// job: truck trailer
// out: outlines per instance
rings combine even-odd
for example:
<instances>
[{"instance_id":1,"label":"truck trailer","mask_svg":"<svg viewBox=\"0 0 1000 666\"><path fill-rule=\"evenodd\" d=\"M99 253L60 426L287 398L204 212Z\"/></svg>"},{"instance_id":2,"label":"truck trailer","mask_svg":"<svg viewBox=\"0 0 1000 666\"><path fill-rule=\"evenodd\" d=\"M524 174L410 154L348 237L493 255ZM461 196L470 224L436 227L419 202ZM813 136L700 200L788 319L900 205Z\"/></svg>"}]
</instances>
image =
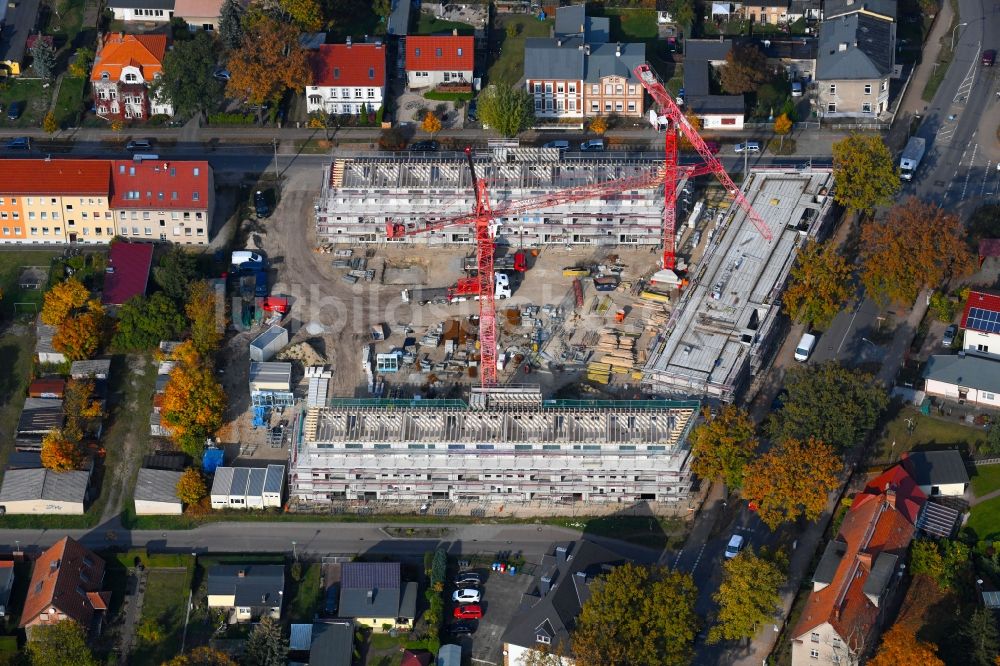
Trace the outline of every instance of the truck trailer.
<instances>
[{"instance_id":1,"label":"truck trailer","mask_svg":"<svg viewBox=\"0 0 1000 666\"><path fill-rule=\"evenodd\" d=\"M907 181L911 181L915 172L919 166L925 153L926 145L925 139L918 137L911 137L908 141L902 153L899 165L900 171L900 179Z\"/></svg>"}]
</instances>

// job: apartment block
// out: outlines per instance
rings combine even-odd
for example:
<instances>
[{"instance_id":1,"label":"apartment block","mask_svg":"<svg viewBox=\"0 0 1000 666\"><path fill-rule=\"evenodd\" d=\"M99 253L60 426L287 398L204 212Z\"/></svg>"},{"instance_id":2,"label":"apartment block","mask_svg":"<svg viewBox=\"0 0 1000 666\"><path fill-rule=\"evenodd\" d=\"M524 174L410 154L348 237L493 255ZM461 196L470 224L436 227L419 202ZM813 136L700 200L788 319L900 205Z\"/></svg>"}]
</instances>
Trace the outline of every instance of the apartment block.
<instances>
[{"instance_id":1,"label":"apartment block","mask_svg":"<svg viewBox=\"0 0 1000 666\"><path fill-rule=\"evenodd\" d=\"M214 182L208 162L196 162L26 159L0 161L0 243L24 244L107 243L116 235L148 240L170 241L183 244L207 244L214 198Z\"/></svg>"}]
</instances>

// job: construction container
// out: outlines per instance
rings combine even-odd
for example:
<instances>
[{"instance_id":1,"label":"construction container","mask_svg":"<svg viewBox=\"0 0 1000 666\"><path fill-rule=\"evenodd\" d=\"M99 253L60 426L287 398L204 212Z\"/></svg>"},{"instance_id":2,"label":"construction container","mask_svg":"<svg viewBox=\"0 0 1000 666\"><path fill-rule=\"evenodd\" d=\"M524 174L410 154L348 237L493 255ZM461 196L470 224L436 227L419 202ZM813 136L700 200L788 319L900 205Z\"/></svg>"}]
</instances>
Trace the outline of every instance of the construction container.
<instances>
[{"instance_id":1,"label":"construction container","mask_svg":"<svg viewBox=\"0 0 1000 666\"><path fill-rule=\"evenodd\" d=\"M289 339L288 330L280 326L272 326L252 341L249 347L249 357L251 361L262 362L269 361L279 351L288 345Z\"/></svg>"}]
</instances>

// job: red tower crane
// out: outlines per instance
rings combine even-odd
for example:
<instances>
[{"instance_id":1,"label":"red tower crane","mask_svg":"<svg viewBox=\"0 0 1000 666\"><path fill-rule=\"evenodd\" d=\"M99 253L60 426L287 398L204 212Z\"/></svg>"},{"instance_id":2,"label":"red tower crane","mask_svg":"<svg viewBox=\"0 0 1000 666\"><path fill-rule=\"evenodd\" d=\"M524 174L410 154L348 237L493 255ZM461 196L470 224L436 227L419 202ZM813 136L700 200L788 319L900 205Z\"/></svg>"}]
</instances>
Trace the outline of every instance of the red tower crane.
<instances>
[{"instance_id":1,"label":"red tower crane","mask_svg":"<svg viewBox=\"0 0 1000 666\"><path fill-rule=\"evenodd\" d=\"M665 119L667 124L665 135L664 212L662 269L672 271L676 264L675 240L677 188L680 172L678 160L678 132L682 133L705 161L704 168L698 167L696 171L714 173L765 239L771 240L772 236L766 224L753 209L740 190L732 181L721 164L683 114L661 82L648 64L641 64L634 69L634 74L659 107L662 114L661 121Z\"/></svg>"}]
</instances>

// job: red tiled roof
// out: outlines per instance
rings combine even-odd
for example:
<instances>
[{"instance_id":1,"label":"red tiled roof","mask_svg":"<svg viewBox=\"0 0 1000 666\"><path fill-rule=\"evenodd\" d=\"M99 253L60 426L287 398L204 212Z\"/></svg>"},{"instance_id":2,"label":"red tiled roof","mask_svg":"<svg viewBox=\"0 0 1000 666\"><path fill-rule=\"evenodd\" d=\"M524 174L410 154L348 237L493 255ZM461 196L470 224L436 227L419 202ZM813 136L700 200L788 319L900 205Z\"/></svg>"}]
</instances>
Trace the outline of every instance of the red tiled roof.
<instances>
[{"instance_id":1,"label":"red tiled roof","mask_svg":"<svg viewBox=\"0 0 1000 666\"><path fill-rule=\"evenodd\" d=\"M87 595L88 600L93 608L97 610L107 610L109 606L111 594L105 590L100 592L88 592Z\"/></svg>"},{"instance_id":2,"label":"red tiled roof","mask_svg":"<svg viewBox=\"0 0 1000 666\"><path fill-rule=\"evenodd\" d=\"M110 247L108 262L108 271L105 275L102 303L113 305L121 305L134 296L145 294L153 255L153 248L152 244L117 242Z\"/></svg>"},{"instance_id":3,"label":"red tiled roof","mask_svg":"<svg viewBox=\"0 0 1000 666\"><path fill-rule=\"evenodd\" d=\"M967 323L971 308L977 308L993 312L1000 312L1000 295L996 295L977 291L970 291L961 319L961 328L966 330L970 329ZM981 328L971 327L971 330L986 332L993 332L991 331L986 331Z\"/></svg>"},{"instance_id":4,"label":"red tiled roof","mask_svg":"<svg viewBox=\"0 0 1000 666\"><path fill-rule=\"evenodd\" d=\"M110 190L110 163L105 160L56 159L51 160L39 159L0 159L0 192L9 195L25 195L40 194L44 195L83 194L107 196Z\"/></svg>"},{"instance_id":5,"label":"red tiled roof","mask_svg":"<svg viewBox=\"0 0 1000 666\"><path fill-rule=\"evenodd\" d=\"M895 509L903 514L911 524L915 524L920 511L927 498L925 494L918 486L915 479L910 475L902 464L897 464L866 484L864 491L856 496L851 507L859 507L867 502L879 500L887 490L893 490L893 495L891 500Z\"/></svg>"},{"instance_id":6,"label":"red tiled roof","mask_svg":"<svg viewBox=\"0 0 1000 666\"><path fill-rule=\"evenodd\" d=\"M915 529L910 517L903 512L909 510L908 502L923 503L925 497L910 477L907 483L908 474L899 465L874 479L867 489L855 499L840 528L837 539L846 545L830 584L810 594L799 621L792 636L799 639L820 625L830 623L842 639L850 643L853 650L863 647L871 636L879 617L879 610L865 594L864 589L873 565L881 553L888 553L904 560ZM901 502L895 490L887 493L876 491L878 485L898 483L897 488L913 488Z\"/></svg>"},{"instance_id":7,"label":"red tiled roof","mask_svg":"<svg viewBox=\"0 0 1000 666\"><path fill-rule=\"evenodd\" d=\"M45 551L35 562L19 626L24 627L35 622L41 613L52 607L89 629L95 608L88 593L101 590L106 565L102 559L69 537L65 537ZM59 617L50 617L48 621L56 621Z\"/></svg>"},{"instance_id":8,"label":"red tiled roof","mask_svg":"<svg viewBox=\"0 0 1000 666\"><path fill-rule=\"evenodd\" d=\"M91 81L98 81L102 79L102 73L107 73L110 80L119 81L123 67L129 65L140 67L143 78L147 83L153 80L154 76L162 70L162 65L167 45L167 36L162 34L149 34L135 35L113 34L108 36L96 58L91 73Z\"/></svg>"},{"instance_id":9,"label":"red tiled roof","mask_svg":"<svg viewBox=\"0 0 1000 666\"><path fill-rule=\"evenodd\" d=\"M311 54L309 59L312 75L311 85L320 87L353 86L384 87L386 79L386 49L380 44L324 44Z\"/></svg>"},{"instance_id":10,"label":"red tiled roof","mask_svg":"<svg viewBox=\"0 0 1000 666\"><path fill-rule=\"evenodd\" d=\"M408 36L406 40L406 71L472 71L474 64L474 38L470 36Z\"/></svg>"},{"instance_id":11,"label":"red tiled roof","mask_svg":"<svg viewBox=\"0 0 1000 666\"><path fill-rule=\"evenodd\" d=\"M2 560L4 561L0 561L0 568L12 568L14 564L14 562L10 560Z\"/></svg>"},{"instance_id":12,"label":"red tiled roof","mask_svg":"<svg viewBox=\"0 0 1000 666\"><path fill-rule=\"evenodd\" d=\"M174 162L167 160L146 160L139 162L128 160L113 161L112 174L113 189L111 204L113 208L172 210L207 210L210 198L210 168L207 161L190 161Z\"/></svg>"}]
</instances>

